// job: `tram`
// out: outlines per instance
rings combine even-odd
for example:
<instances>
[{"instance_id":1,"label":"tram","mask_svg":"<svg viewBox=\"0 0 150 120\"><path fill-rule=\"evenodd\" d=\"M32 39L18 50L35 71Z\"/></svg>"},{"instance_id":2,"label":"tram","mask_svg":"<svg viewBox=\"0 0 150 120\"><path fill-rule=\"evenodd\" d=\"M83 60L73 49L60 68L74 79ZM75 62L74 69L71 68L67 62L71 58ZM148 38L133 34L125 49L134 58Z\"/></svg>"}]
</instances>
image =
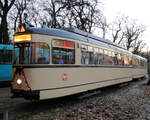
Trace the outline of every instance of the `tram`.
<instances>
[{"instance_id":1,"label":"tram","mask_svg":"<svg viewBox=\"0 0 150 120\"><path fill-rule=\"evenodd\" d=\"M6 85L7 83L7 85L11 83L10 82L12 79L12 57L14 48L13 45L1 44L0 45L0 86Z\"/></svg>"},{"instance_id":2,"label":"tram","mask_svg":"<svg viewBox=\"0 0 150 120\"><path fill-rule=\"evenodd\" d=\"M36 28L27 24L23 24L19 26L18 32L14 36L14 42L16 53L15 63L13 66L14 71L13 75L13 79L11 87L11 90L15 98L16 97L22 97L26 99L33 99L40 100L65 96L79 93L103 87L122 83L130 81L134 78L138 78L143 77L147 75L147 60L137 55L134 55L123 47L120 46L110 41L102 39L89 33L80 30L76 28L72 28L65 30L42 27L44 28Z\"/></svg>"}]
</instances>

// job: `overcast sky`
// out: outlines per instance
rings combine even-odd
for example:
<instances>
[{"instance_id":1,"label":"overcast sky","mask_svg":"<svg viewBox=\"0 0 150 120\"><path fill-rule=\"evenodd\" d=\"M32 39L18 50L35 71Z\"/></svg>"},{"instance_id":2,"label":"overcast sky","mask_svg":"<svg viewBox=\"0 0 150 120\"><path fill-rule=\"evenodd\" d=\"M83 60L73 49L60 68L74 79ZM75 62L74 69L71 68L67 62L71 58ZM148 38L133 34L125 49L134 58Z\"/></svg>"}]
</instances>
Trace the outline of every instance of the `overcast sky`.
<instances>
[{"instance_id":1,"label":"overcast sky","mask_svg":"<svg viewBox=\"0 0 150 120\"><path fill-rule=\"evenodd\" d=\"M103 0L104 6L104 14L107 18L110 21L114 20L117 15L125 14L126 15L133 19L137 19L140 23L145 25L147 26L146 31L143 37L143 40L145 40L148 46L148 47L150 51L150 0Z\"/></svg>"}]
</instances>

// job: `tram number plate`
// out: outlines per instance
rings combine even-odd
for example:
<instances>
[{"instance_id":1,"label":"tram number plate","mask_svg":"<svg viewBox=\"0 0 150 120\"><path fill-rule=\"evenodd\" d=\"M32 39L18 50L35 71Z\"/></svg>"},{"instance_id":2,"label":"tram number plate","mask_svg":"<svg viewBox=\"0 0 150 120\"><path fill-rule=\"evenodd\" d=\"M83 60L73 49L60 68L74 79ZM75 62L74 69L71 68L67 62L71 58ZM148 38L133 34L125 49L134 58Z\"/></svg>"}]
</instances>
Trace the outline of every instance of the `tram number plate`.
<instances>
[{"instance_id":1,"label":"tram number plate","mask_svg":"<svg viewBox=\"0 0 150 120\"><path fill-rule=\"evenodd\" d=\"M64 73L62 75L62 80L65 81L68 79L67 75L68 74Z\"/></svg>"}]
</instances>

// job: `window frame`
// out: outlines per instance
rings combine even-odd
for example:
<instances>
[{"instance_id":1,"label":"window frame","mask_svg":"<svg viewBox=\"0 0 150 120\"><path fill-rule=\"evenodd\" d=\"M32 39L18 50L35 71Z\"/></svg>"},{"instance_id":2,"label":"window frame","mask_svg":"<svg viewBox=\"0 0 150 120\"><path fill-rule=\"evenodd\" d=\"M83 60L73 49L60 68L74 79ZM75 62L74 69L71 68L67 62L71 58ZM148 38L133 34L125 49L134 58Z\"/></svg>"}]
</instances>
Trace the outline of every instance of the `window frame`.
<instances>
[{"instance_id":1,"label":"window frame","mask_svg":"<svg viewBox=\"0 0 150 120\"><path fill-rule=\"evenodd\" d=\"M21 52L20 54L20 48L22 48L26 49L24 48L28 46L22 47L18 47L18 45L16 44L27 44L25 43L17 43L15 44L17 47L14 47L15 55L17 58L16 53L16 52L15 48L19 48L19 57L18 55L19 59L19 63L18 61L15 62L18 62L14 64L49 64L50 64L50 59L51 59L50 55L51 51L50 53L50 48L49 44L45 42L28 42L29 46L30 48L31 46L31 51L30 55L32 56L29 56L30 58L31 59L27 58L29 59L29 63L24 63L26 62L22 63L21 63L20 58L21 60L20 56ZM40 44L41 43L42 43L47 45L48 53L49 54L48 57L48 62L46 63L47 62L43 63L36 63L34 60L34 63L33 62L32 58L33 60L33 49L34 49L32 45L33 44L37 44L38 43ZM34 54L36 54L35 51ZM16 57L15 59L17 59ZM35 48L36 48L36 47L35 46ZM25 57L25 56L24 55L24 57ZM35 59L35 58L34 57L34 59Z\"/></svg>"},{"instance_id":2,"label":"window frame","mask_svg":"<svg viewBox=\"0 0 150 120\"><path fill-rule=\"evenodd\" d=\"M51 64L56 65L72 65L76 64L76 42L75 41L60 39L52 39L51 42ZM53 48L67 49L74 51L74 56L73 54L74 59L73 57L73 63L69 64L71 63L67 64L65 63L61 64L55 63L53 61ZM53 45L53 41L60 41L67 42L65 41L73 43L74 47L73 48L65 47L58 46L54 47Z\"/></svg>"}]
</instances>

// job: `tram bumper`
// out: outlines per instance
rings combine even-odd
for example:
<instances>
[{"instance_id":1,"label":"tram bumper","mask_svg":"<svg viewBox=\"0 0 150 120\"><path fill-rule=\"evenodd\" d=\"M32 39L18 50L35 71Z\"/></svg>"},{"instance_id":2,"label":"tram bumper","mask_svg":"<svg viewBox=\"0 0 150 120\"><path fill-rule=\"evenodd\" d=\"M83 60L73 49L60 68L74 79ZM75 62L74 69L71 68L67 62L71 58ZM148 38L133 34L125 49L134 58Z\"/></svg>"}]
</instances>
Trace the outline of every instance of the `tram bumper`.
<instances>
[{"instance_id":1,"label":"tram bumper","mask_svg":"<svg viewBox=\"0 0 150 120\"><path fill-rule=\"evenodd\" d=\"M24 98L28 100L39 100L39 91L37 90L32 91L28 91L22 90L15 89L11 90L11 94L12 92L13 94L12 98Z\"/></svg>"}]
</instances>

